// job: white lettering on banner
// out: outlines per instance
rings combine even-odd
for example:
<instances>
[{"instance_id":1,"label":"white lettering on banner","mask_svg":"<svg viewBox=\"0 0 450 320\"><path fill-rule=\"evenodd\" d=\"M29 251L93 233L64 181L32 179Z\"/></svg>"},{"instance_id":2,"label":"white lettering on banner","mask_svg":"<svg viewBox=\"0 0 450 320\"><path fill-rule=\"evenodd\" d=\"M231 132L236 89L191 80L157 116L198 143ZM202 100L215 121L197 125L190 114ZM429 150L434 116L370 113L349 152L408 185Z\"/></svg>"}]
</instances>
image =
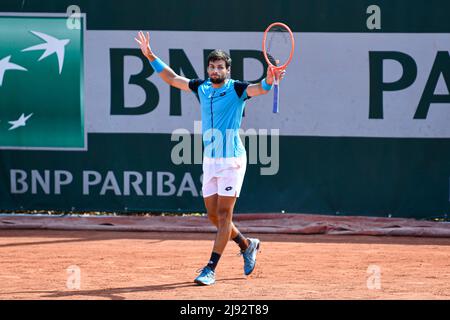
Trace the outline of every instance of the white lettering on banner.
<instances>
[{"instance_id":1,"label":"white lettering on banner","mask_svg":"<svg viewBox=\"0 0 450 320\"><path fill-rule=\"evenodd\" d=\"M31 173L32 193L36 194L37 192L37 184L39 183L40 186L46 195L50 193L50 171L45 169L44 174L44 178L43 178L38 170L32 170Z\"/></svg>"},{"instance_id":2,"label":"white lettering on banner","mask_svg":"<svg viewBox=\"0 0 450 320\"><path fill-rule=\"evenodd\" d=\"M10 189L12 194L17 194L26 193L28 190L28 184L26 183L27 173L23 170L10 169Z\"/></svg>"},{"instance_id":3,"label":"white lettering on banner","mask_svg":"<svg viewBox=\"0 0 450 320\"><path fill-rule=\"evenodd\" d=\"M42 172L38 170L31 170L31 175L24 170L12 169L10 171L10 190L11 194L20 194L27 193L29 189L29 185L31 184L31 194L39 194L41 191L45 194L51 194L51 187L53 184L53 194L57 195L61 194L61 187L70 184L73 180L73 175L69 171L61 170L55 170L51 176L51 170L45 170Z\"/></svg>"},{"instance_id":4,"label":"white lettering on banner","mask_svg":"<svg viewBox=\"0 0 450 320\"><path fill-rule=\"evenodd\" d=\"M106 193L106 191L111 190L113 191L115 195L121 195L121 192L114 174L114 172L110 171L108 171L100 193L100 195L105 195Z\"/></svg>"},{"instance_id":5,"label":"white lettering on banner","mask_svg":"<svg viewBox=\"0 0 450 320\"><path fill-rule=\"evenodd\" d=\"M171 196L175 194L176 190L176 189L173 183L175 180L175 175L169 172L158 172L157 175L157 182L158 180L157 187L157 191L158 195L167 196ZM164 187L168 187L169 191L164 191ZM167 177L167 179L164 178Z\"/></svg>"},{"instance_id":6,"label":"white lettering on banner","mask_svg":"<svg viewBox=\"0 0 450 320\"><path fill-rule=\"evenodd\" d=\"M121 173L123 180L123 185L119 184L119 179L113 171L108 171L104 179L101 173L96 171L83 171L83 195L91 195L94 188L97 192L100 186L100 195L104 195L129 196L133 195L142 196L152 196L153 184L153 176L154 172L148 171L144 174L134 171L125 171ZM194 197L198 197L199 193L195 185L194 181L190 172L185 172L180 183L178 178L174 173L168 172L156 172L156 196L184 196L186 192ZM144 195L143 189L146 191Z\"/></svg>"},{"instance_id":7,"label":"white lettering on banner","mask_svg":"<svg viewBox=\"0 0 450 320\"><path fill-rule=\"evenodd\" d=\"M174 196L181 197L186 195L194 197L199 197L202 192L198 189L190 172L185 172L183 175L175 174L171 172L156 172L148 171L144 172L132 171L114 172L116 171L107 171L104 175L100 172L92 170L84 170L81 175L82 183L82 194L86 196L94 195L133 196L153 196L153 183L155 182L157 191L155 196ZM29 193L34 195L45 194L61 195L68 191L66 187L73 183L74 177L71 172L64 170L32 170L10 169L10 194L24 194ZM198 180L201 188L201 175ZM155 174L156 179L152 179Z\"/></svg>"},{"instance_id":8,"label":"white lettering on banner","mask_svg":"<svg viewBox=\"0 0 450 320\"><path fill-rule=\"evenodd\" d=\"M153 190L152 185L153 173L151 172L146 172L146 182L147 180L146 187L146 195L151 196L153 194L152 191Z\"/></svg>"},{"instance_id":9,"label":"white lettering on banner","mask_svg":"<svg viewBox=\"0 0 450 320\"><path fill-rule=\"evenodd\" d=\"M185 174L179 188L178 193L177 191L177 196L180 197L182 196L184 192L190 192L194 197L198 197L198 193L196 189L195 184L190 174Z\"/></svg>"},{"instance_id":10,"label":"white lettering on banner","mask_svg":"<svg viewBox=\"0 0 450 320\"><path fill-rule=\"evenodd\" d=\"M101 174L95 171L83 171L83 195L89 195L89 190L90 186L96 185L100 183L101 181ZM93 177L93 180L90 178Z\"/></svg>"},{"instance_id":11,"label":"white lettering on banner","mask_svg":"<svg viewBox=\"0 0 450 320\"><path fill-rule=\"evenodd\" d=\"M295 33L297 46L294 57L280 86L280 114L271 113L273 93L251 99L246 102L245 118L242 124L242 129L255 128L278 129L282 136L390 137L409 138L450 138L450 101L450 86L447 54L450 50L450 33ZM171 89L155 72L145 79L152 88L148 90L128 81L143 70L145 61L135 56L123 58L123 87L127 106L140 106L148 93L158 93L157 105L145 114L111 115L111 80L111 67L117 72L118 66L111 66L110 53L112 49L137 49L134 39L136 31L105 31L91 30L86 32L86 122L90 133L171 133L180 128L192 131L191 125L201 117L197 99L193 93L181 92L181 114L171 115ZM261 50L262 32L226 32L150 31L153 43L157 44L159 57L167 63L171 63L170 50L182 51L188 61L182 61L200 77L204 76L204 50L220 47L230 51ZM383 58L369 59L370 52L381 53L396 53L409 56L411 61L404 69L395 62L384 59L384 63L376 65ZM243 80L253 80L263 73L260 61L253 59L245 59L253 63L244 63ZM369 26L376 28L380 27L379 11L369 6ZM370 110L371 100L375 109Z\"/></svg>"},{"instance_id":12,"label":"white lettering on banner","mask_svg":"<svg viewBox=\"0 0 450 320\"><path fill-rule=\"evenodd\" d=\"M55 194L59 195L60 193L61 195L61 186L70 184L73 180L73 176L70 172L62 170L55 170ZM61 178L66 177L63 179Z\"/></svg>"},{"instance_id":13,"label":"white lettering on banner","mask_svg":"<svg viewBox=\"0 0 450 320\"><path fill-rule=\"evenodd\" d=\"M142 175L138 172L131 172L128 171L124 172L124 195L130 195L130 186L132 186L137 195L143 195L143 193L140 187L140 183L141 184L143 180ZM136 179L133 181L131 181L131 177L133 177Z\"/></svg>"}]
</instances>

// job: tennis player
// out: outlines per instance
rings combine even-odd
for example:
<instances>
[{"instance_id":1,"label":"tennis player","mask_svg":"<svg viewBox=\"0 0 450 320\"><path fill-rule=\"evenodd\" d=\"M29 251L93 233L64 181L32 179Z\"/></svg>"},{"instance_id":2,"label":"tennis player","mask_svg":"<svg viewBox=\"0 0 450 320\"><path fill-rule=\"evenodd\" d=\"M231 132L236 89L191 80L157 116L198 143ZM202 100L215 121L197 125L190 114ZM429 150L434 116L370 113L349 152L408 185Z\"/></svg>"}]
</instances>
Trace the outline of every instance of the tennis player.
<instances>
[{"instance_id":1,"label":"tennis player","mask_svg":"<svg viewBox=\"0 0 450 320\"><path fill-rule=\"evenodd\" d=\"M232 221L234 207L241 190L246 169L246 152L239 136L239 130L245 105L247 99L264 94L271 90L274 78L273 70L268 67L266 77L260 83L254 84L229 79L231 64L231 60L228 54L221 50L214 50L208 57L207 73L209 78L205 80L199 79L188 79L177 74L159 58L155 55L150 46L149 33L145 34L141 31L135 39L153 68L166 83L182 90L193 92L200 99L202 124L202 136L204 148L203 161L203 175L202 192L209 220L218 228L211 256L206 266L199 270L199 274L194 281L200 285L211 285L215 283L215 270L222 254L230 238L238 244L244 260L244 275L250 275L255 268L256 258L260 245L260 239L247 238L242 235ZM284 71L276 71L280 80L284 75Z\"/></svg>"}]
</instances>

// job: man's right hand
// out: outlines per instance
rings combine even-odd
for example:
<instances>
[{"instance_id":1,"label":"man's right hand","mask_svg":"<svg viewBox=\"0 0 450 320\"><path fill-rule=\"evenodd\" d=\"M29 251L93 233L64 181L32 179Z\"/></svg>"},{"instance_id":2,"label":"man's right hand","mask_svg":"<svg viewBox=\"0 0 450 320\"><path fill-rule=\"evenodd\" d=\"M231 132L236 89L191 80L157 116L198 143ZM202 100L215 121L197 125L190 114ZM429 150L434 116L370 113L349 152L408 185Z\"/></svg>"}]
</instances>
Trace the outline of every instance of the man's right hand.
<instances>
[{"instance_id":1,"label":"man's right hand","mask_svg":"<svg viewBox=\"0 0 450 320\"><path fill-rule=\"evenodd\" d=\"M141 30L138 34L138 38L135 38L136 42L138 43L143 54L145 56L151 61L153 61L155 58L149 44L149 34L147 31L146 37L142 31Z\"/></svg>"},{"instance_id":2,"label":"man's right hand","mask_svg":"<svg viewBox=\"0 0 450 320\"><path fill-rule=\"evenodd\" d=\"M160 73L159 71L159 76L168 84L181 90L190 91L189 84L190 80L184 77L177 75L170 67L166 66ZM138 43L143 54L151 63L157 58L152 51L149 42L149 33L147 32L145 36L141 30L138 34L138 38L135 38L136 42Z\"/></svg>"}]
</instances>

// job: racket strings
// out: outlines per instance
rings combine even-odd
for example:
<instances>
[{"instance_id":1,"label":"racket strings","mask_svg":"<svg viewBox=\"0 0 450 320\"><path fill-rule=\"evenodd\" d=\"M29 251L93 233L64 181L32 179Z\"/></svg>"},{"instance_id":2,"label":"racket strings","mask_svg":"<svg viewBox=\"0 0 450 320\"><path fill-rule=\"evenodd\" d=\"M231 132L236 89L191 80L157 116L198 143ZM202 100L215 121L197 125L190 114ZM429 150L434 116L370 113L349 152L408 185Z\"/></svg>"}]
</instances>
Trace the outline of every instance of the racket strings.
<instances>
[{"instance_id":1,"label":"racket strings","mask_svg":"<svg viewBox=\"0 0 450 320\"><path fill-rule=\"evenodd\" d=\"M292 47L292 43L291 39L290 34L287 29L279 26L275 26L270 29L267 34L266 43L266 52L269 60L273 65L277 65L274 61L279 60L278 65L283 65L288 61L291 51Z\"/></svg>"}]
</instances>

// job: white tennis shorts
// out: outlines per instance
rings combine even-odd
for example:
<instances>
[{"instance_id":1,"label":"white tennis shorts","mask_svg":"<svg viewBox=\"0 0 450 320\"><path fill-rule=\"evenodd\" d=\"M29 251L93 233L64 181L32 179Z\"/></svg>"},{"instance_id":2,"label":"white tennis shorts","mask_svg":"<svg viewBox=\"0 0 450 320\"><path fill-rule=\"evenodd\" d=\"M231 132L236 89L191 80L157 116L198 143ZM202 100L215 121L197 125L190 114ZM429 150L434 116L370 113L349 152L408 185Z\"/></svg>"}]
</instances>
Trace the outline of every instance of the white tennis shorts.
<instances>
[{"instance_id":1,"label":"white tennis shorts","mask_svg":"<svg viewBox=\"0 0 450 320\"><path fill-rule=\"evenodd\" d=\"M247 161L245 152L244 155L239 157L225 158L214 158L204 157L203 162L203 168L202 191L203 197L208 197L215 194L222 196L234 196L239 197L245 174Z\"/></svg>"}]
</instances>

